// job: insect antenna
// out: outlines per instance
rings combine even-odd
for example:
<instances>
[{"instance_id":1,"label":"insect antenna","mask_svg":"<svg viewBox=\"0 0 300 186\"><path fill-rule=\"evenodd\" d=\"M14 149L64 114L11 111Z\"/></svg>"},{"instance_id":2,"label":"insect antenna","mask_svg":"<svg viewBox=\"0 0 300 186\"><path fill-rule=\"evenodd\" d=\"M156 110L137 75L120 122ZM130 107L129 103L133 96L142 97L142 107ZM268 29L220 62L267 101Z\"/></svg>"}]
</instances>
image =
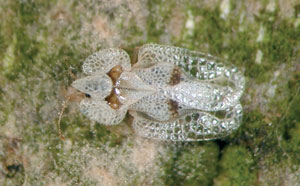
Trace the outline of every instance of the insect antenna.
<instances>
[{"instance_id":1,"label":"insect antenna","mask_svg":"<svg viewBox=\"0 0 300 186\"><path fill-rule=\"evenodd\" d=\"M62 108L60 112L58 113L59 117L57 124L56 122L56 127L58 132L59 138L64 141L65 141L65 137L63 135L61 130L61 126L60 123L61 125L62 116L66 107L67 107L67 105L75 94L76 96L76 93L73 93L75 92L71 90L73 89L70 89L71 95L70 93L68 97L67 95L66 101L65 99L62 104ZM69 68L68 72L71 77L71 78L76 79L77 79L75 74L72 72L72 68L73 70L74 68L70 66L70 70Z\"/></svg>"},{"instance_id":2,"label":"insect antenna","mask_svg":"<svg viewBox=\"0 0 300 186\"><path fill-rule=\"evenodd\" d=\"M62 118L62 116L66 107L70 100L72 96L68 96L66 100L64 102L63 100L62 107L62 108L60 112L59 113L59 118L57 124L57 129L59 137L61 140L65 141L65 138L62 133L61 129L61 125L60 125Z\"/></svg>"}]
</instances>

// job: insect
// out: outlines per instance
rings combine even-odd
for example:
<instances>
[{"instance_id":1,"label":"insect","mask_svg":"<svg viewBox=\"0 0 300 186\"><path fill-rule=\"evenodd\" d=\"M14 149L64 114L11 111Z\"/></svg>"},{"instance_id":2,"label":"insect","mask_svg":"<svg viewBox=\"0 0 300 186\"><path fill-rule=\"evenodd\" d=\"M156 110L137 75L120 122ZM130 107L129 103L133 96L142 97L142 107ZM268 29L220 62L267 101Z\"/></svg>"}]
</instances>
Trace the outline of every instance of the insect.
<instances>
[{"instance_id":1,"label":"insect","mask_svg":"<svg viewBox=\"0 0 300 186\"><path fill-rule=\"evenodd\" d=\"M152 44L146 44L139 48L137 56L137 63L131 65L129 56L124 50L117 48L113 48L101 50L89 56L84 62L82 67L84 72L87 76L76 80L72 84L72 86L87 96L80 103L80 109L82 113L92 120L105 125L118 125L124 118L127 113L133 117L132 125L137 134L147 138L176 141L198 141L219 138L227 135L239 127L242 117L242 107L239 100L244 90L245 84L245 79L241 72L235 67L231 65L224 65L223 61L213 56L177 47Z\"/></svg>"}]
</instances>

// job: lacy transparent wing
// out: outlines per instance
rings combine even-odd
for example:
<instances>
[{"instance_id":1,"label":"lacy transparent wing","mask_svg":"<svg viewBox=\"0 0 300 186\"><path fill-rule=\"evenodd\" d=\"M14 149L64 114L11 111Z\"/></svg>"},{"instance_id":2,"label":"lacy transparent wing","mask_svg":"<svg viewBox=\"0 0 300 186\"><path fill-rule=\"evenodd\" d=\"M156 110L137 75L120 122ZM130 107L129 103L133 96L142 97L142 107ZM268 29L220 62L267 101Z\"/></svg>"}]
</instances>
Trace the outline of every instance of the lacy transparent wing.
<instances>
[{"instance_id":1,"label":"lacy transparent wing","mask_svg":"<svg viewBox=\"0 0 300 186\"><path fill-rule=\"evenodd\" d=\"M172 121L162 122L151 120L145 118L138 113L130 110L130 114L134 117L133 123L133 127L137 133L142 136L147 138L163 140L180 141L195 141L208 140L222 137L230 134L234 130L238 128L241 123L242 117L242 108L241 104L238 104L233 107L226 109L226 113L225 118L221 119L211 114L204 112L193 110L187 113L181 117L176 119Z\"/></svg>"},{"instance_id":2,"label":"lacy transparent wing","mask_svg":"<svg viewBox=\"0 0 300 186\"><path fill-rule=\"evenodd\" d=\"M161 121L167 121L179 116L189 111L188 109L191 108L172 100L165 96L161 93L160 94L158 93L159 94L154 94L146 96L145 96L137 102L131 105L130 104L129 110L138 111L136 112L143 113L145 116L142 117L147 117L152 120Z\"/></svg>"},{"instance_id":3,"label":"lacy transparent wing","mask_svg":"<svg viewBox=\"0 0 300 186\"><path fill-rule=\"evenodd\" d=\"M203 53L177 47L160 45L154 44L146 44L140 48L138 55L138 63L133 66L136 68L145 68L153 65L159 63L170 63L180 67L184 71L192 76L196 77L196 78L214 83L225 84L225 86L230 86L234 85L234 90L230 97L235 97L230 99L238 100L241 96L244 90L245 86L245 79L241 72L238 71L237 68L232 65L224 66L224 61L218 58Z\"/></svg>"},{"instance_id":4,"label":"lacy transparent wing","mask_svg":"<svg viewBox=\"0 0 300 186\"><path fill-rule=\"evenodd\" d=\"M120 123L124 118L128 110L127 111L127 106L123 105L120 109L116 110L111 108L107 103L106 101L98 100L83 99L80 103L80 109L82 113L92 120L101 123L99 124L110 125L116 125Z\"/></svg>"},{"instance_id":5,"label":"lacy transparent wing","mask_svg":"<svg viewBox=\"0 0 300 186\"><path fill-rule=\"evenodd\" d=\"M201 82L197 81L189 81L191 82L186 82L178 84L173 87L169 87L164 90L164 95L169 98L173 100L183 104L191 109L194 109L206 111L212 111L225 110L226 108L234 106L239 101L237 97L231 96L233 89L229 87L224 87L205 82L205 81Z\"/></svg>"},{"instance_id":6,"label":"lacy transparent wing","mask_svg":"<svg viewBox=\"0 0 300 186\"><path fill-rule=\"evenodd\" d=\"M124 50L116 48L111 48L107 49L104 49L94 53L87 58L84 62L82 67L85 74L89 75L97 73L108 73L110 69L111 69L115 66L119 65L122 66L123 70L127 70L127 71L131 69L131 65L129 56L128 55Z\"/></svg>"},{"instance_id":7,"label":"lacy transparent wing","mask_svg":"<svg viewBox=\"0 0 300 186\"><path fill-rule=\"evenodd\" d=\"M140 78L147 84L156 88L161 88L165 87L170 86L170 81L173 75L174 68L175 69L180 67L178 67L172 64L162 63L158 63L146 68L133 68L132 71L134 73ZM180 78L182 79L187 77L183 76L185 75L183 73Z\"/></svg>"}]
</instances>

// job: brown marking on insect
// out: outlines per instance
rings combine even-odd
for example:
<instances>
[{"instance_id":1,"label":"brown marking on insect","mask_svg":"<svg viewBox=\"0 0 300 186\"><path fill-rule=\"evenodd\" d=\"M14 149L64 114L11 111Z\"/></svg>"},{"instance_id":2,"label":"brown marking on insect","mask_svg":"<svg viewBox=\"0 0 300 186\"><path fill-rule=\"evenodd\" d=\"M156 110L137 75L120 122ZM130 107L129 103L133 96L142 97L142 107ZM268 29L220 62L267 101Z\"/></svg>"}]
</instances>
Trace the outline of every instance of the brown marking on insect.
<instances>
[{"instance_id":1,"label":"brown marking on insect","mask_svg":"<svg viewBox=\"0 0 300 186\"><path fill-rule=\"evenodd\" d=\"M115 109L116 110L120 108L122 104L119 100L116 94L115 89L113 89L110 95L104 99L107 101L111 108Z\"/></svg>"},{"instance_id":2,"label":"brown marking on insect","mask_svg":"<svg viewBox=\"0 0 300 186\"><path fill-rule=\"evenodd\" d=\"M117 80L120 76L123 71L122 67L119 65L118 65L114 67L108 72L108 76L112 79L114 86Z\"/></svg>"},{"instance_id":3,"label":"brown marking on insect","mask_svg":"<svg viewBox=\"0 0 300 186\"><path fill-rule=\"evenodd\" d=\"M170 113L171 111L171 115L173 118L178 117L178 108L179 110L178 102L175 101L171 99L169 99L168 101L169 109Z\"/></svg>"},{"instance_id":4,"label":"brown marking on insect","mask_svg":"<svg viewBox=\"0 0 300 186\"><path fill-rule=\"evenodd\" d=\"M178 84L180 83L181 75L181 69L179 67L175 66L171 74L171 78L170 79L169 84L173 86Z\"/></svg>"},{"instance_id":5,"label":"brown marking on insect","mask_svg":"<svg viewBox=\"0 0 300 186\"><path fill-rule=\"evenodd\" d=\"M116 110L120 108L121 104L122 105L117 96L114 87L113 90L112 90L110 95L105 99L112 108ZM116 82L120 76L123 71L122 67L119 65L118 65L114 67L108 72L108 76L112 79L114 86L116 83Z\"/></svg>"}]
</instances>

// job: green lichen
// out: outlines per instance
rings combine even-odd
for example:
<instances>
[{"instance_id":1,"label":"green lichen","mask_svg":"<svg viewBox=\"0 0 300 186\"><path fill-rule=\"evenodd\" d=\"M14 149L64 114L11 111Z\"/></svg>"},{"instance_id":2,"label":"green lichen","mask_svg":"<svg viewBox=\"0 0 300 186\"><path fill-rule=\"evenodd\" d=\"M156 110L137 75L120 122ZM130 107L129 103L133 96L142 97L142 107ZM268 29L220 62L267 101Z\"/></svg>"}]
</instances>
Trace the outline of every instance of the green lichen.
<instances>
[{"instance_id":1,"label":"green lichen","mask_svg":"<svg viewBox=\"0 0 300 186\"><path fill-rule=\"evenodd\" d=\"M187 185L191 186L202 185L211 185L215 176L217 175L217 170L216 172L217 167L218 157L219 150L216 144L210 143L205 144L197 144L186 147L181 148L177 153L174 153L173 157L167 162L165 164L164 180L166 185Z\"/></svg>"},{"instance_id":2,"label":"green lichen","mask_svg":"<svg viewBox=\"0 0 300 186\"><path fill-rule=\"evenodd\" d=\"M227 185L255 185L257 182L257 178L255 170L253 170L254 162L254 161L250 152L246 149L242 147L236 146L228 146L224 151L221 159L219 164L220 168L219 174L214 180L214 185Z\"/></svg>"},{"instance_id":3,"label":"green lichen","mask_svg":"<svg viewBox=\"0 0 300 186\"><path fill-rule=\"evenodd\" d=\"M300 159L297 155L300 151L300 145L299 147L300 140L299 136L300 120L300 115L299 117L300 110L299 106L300 98L300 78L299 74L295 74L288 83L288 87L289 93L290 95L289 100L284 100L288 102L288 109L284 116L282 120L281 120L284 125L283 132L282 136L284 140L282 145L284 149L285 152L290 152L290 157L293 161L294 164L299 165L300 163Z\"/></svg>"}]
</instances>

